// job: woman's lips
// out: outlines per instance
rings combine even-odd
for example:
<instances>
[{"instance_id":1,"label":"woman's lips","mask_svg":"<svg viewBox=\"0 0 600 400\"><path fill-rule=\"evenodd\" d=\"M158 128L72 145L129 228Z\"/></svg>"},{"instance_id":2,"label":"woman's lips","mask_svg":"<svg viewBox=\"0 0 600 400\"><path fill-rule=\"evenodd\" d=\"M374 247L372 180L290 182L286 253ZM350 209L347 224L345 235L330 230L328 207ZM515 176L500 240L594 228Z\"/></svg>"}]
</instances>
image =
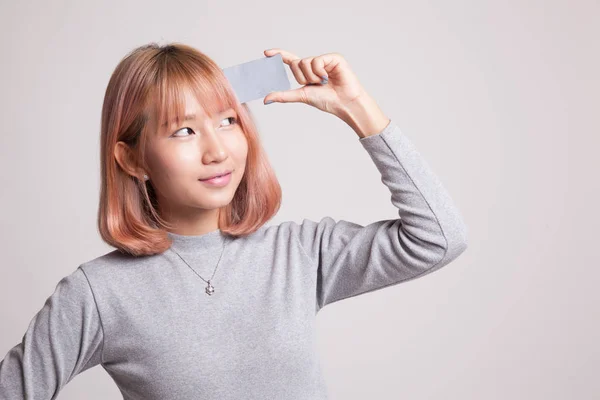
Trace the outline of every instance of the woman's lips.
<instances>
[{"instance_id":1,"label":"woman's lips","mask_svg":"<svg viewBox=\"0 0 600 400\"><path fill-rule=\"evenodd\" d=\"M199 180L202 182L208 184L212 186L220 186L218 187L224 186L229 183L231 177L231 173L228 173L228 174L210 179L203 180Z\"/></svg>"}]
</instances>

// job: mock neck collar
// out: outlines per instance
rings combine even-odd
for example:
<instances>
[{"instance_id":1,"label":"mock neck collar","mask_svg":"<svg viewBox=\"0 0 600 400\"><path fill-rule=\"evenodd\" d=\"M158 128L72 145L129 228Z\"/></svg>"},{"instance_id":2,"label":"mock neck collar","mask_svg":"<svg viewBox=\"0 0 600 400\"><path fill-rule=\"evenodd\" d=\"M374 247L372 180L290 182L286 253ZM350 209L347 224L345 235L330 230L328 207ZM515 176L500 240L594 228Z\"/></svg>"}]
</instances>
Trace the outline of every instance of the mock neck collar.
<instances>
[{"instance_id":1,"label":"mock neck collar","mask_svg":"<svg viewBox=\"0 0 600 400\"><path fill-rule=\"evenodd\" d=\"M172 242L171 248L178 252L188 252L207 250L212 250L218 248L222 248L225 240L229 237L219 229L217 229L200 235L184 235L168 232L167 233Z\"/></svg>"}]
</instances>

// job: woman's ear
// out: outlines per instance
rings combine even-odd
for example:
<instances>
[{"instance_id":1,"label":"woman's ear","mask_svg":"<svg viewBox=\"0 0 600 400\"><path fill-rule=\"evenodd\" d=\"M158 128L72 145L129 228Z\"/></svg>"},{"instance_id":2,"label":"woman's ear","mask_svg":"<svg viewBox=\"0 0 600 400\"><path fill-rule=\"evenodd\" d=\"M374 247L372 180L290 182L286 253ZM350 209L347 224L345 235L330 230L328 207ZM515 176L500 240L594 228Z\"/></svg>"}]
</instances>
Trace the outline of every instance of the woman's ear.
<instances>
[{"instance_id":1,"label":"woman's ear","mask_svg":"<svg viewBox=\"0 0 600 400\"><path fill-rule=\"evenodd\" d=\"M132 152L127 144L119 140L116 144L114 151L114 156L117 162L122 169L128 174L141 180L147 180L147 176L144 170L138 167L137 163L135 162L135 158Z\"/></svg>"}]
</instances>

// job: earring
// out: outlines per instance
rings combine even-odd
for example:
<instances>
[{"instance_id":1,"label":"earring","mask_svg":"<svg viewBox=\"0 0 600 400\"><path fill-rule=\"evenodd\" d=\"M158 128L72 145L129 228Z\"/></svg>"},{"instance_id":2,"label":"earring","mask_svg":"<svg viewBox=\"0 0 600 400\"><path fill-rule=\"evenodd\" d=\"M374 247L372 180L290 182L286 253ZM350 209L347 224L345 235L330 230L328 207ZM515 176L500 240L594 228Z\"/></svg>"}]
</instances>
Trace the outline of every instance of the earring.
<instances>
[{"instance_id":1,"label":"earring","mask_svg":"<svg viewBox=\"0 0 600 400\"><path fill-rule=\"evenodd\" d=\"M144 174L143 176L145 181L147 181L149 179L148 175Z\"/></svg>"}]
</instances>

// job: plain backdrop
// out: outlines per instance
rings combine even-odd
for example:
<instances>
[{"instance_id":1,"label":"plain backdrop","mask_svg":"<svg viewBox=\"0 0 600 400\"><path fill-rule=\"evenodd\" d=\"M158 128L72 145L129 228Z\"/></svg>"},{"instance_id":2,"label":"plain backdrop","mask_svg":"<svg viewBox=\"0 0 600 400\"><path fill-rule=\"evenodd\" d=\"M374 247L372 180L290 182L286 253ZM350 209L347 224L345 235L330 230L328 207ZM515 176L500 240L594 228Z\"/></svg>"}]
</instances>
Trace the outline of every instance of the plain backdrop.
<instances>
[{"instance_id":1,"label":"plain backdrop","mask_svg":"<svg viewBox=\"0 0 600 400\"><path fill-rule=\"evenodd\" d=\"M110 74L127 51L146 43L184 42L206 53L223 68L264 56L263 50L277 46L304 57L339 51L383 110L407 134L450 193L469 227L469 248L457 260L433 274L386 289L347 299L318 313L319 351L332 399L445 399L600 399L600 381L596 376L600 359L600 263L598 253L600 188L598 150L600 91L600 3L591 1L370 1L366 2L128 1L58 1L2 2L0 6L0 208L1 237L0 288L0 359L17 343L60 279L82 263L114 249L101 241L96 225L99 190L99 137L101 105ZM283 206L269 225L283 221L330 216L364 224L398 216L387 189L352 129L336 117L301 103L263 105L258 99L249 104L283 190ZM60 393L59 399L119 399L121 394L109 375L99 365L75 377ZM293 87L300 87L286 66Z\"/></svg>"}]
</instances>

